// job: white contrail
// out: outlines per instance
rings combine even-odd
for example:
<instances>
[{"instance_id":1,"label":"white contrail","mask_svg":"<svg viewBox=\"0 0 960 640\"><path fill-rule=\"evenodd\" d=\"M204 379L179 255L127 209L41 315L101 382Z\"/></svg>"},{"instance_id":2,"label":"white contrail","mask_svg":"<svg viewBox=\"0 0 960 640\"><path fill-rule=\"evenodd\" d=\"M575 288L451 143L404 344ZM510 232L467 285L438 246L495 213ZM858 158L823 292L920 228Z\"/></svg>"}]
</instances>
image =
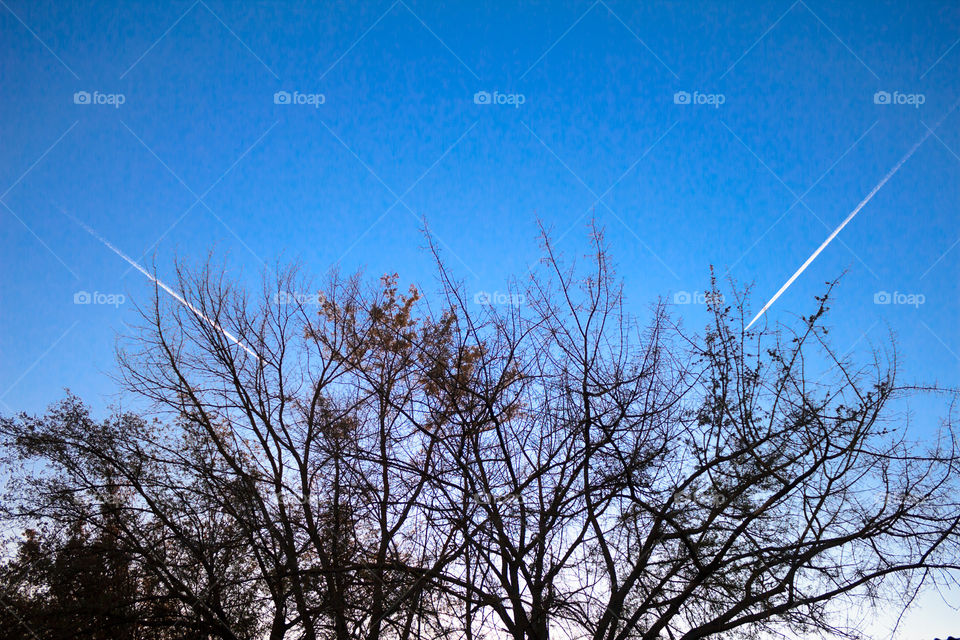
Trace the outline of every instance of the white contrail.
<instances>
[{"instance_id":1,"label":"white contrail","mask_svg":"<svg viewBox=\"0 0 960 640\"><path fill-rule=\"evenodd\" d=\"M939 126L950 112L959 104L955 102L953 107L931 128L927 127L927 132L909 150L900 160L850 213L842 222L813 253L762 308L750 322L745 329L749 329L791 285L814 260L887 182L904 164Z\"/></svg>"},{"instance_id":2,"label":"white contrail","mask_svg":"<svg viewBox=\"0 0 960 640\"><path fill-rule=\"evenodd\" d=\"M258 360L261 360L256 353L231 333L203 313L174 290L137 263L91 228L68 213L63 211L67 215L94 237L129 264L140 272L199 317L208 323L220 332L228 339Z\"/></svg>"}]
</instances>

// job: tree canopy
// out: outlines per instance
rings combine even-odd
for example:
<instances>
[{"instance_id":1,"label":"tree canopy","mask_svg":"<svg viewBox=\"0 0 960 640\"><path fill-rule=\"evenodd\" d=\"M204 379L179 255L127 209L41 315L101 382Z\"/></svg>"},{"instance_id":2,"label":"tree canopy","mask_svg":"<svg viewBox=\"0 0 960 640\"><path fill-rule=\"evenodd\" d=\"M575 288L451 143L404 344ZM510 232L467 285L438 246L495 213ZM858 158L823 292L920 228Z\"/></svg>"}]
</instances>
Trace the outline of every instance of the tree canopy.
<instances>
[{"instance_id":1,"label":"tree canopy","mask_svg":"<svg viewBox=\"0 0 960 640\"><path fill-rule=\"evenodd\" d=\"M960 454L949 415L934 437L916 443L891 402L920 390L899 385L893 356L856 364L832 349L825 325L832 286L794 326L745 328L747 296L734 288L707 296L710 322L702 332L687 331L664 303L655 303L643 325L628 309L599 232L585 268L565 262L545 239L543 267L514 289L520 304L478 306L438 259L440 292L429 297L390 274L375 282L333 274L316 289L297 267L277 271L255 292L239 287L214 265L178 270L177 291L189 308L158 290L119 353L122 388L149 403L150 410L95 419L81 400L70 395L43 415L4 417L0 429L11 472L4 517L27 532L3 568L2 624L22 637L354 639L485 638L687 639L823 632L858 637L837 614L849 605L908 604L918 587L954 579L960 566Z\"/></svg>"}]
</instances>

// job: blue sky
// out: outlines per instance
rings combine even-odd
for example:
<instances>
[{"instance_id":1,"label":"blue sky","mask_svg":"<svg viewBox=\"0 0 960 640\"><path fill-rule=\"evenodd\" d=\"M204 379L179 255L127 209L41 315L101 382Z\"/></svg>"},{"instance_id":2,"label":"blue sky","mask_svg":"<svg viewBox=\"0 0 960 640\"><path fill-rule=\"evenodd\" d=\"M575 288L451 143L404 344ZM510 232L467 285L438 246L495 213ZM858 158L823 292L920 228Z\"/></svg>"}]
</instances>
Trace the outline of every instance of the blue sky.
<instances>
[{"instance_id":1,"label":"blue sky","mask_svg":"<svg viewBox=\"0 0 960 640\"><path fill-rule=\"evenodd\" d=\"M67 216L74 216L133 257L169 275L173 256L198 261L212 249L243 278L254 279L265 264L298 257L317 275L338 263L349 272L363 266L372 275L397 271L405 281L432 282L432 260L422 249L419 216L426 216L451 265L471 291L499 292L537 258L536 221L542 219L571 257L585 253L589 217L605 226L631 304L641 313L652 300L707 288L710 266L754 287L753 311L764 303L915 142L942 118L941 126L772 308L767 319L778 322L809 311L824 282L848 270L830 317L836 348L856 354L897 335L903 379L957 385L960 368L960 216L960 111L949 111L960 95L960 6L950 3L777 1L759 3L629 2L433 3L409 0L305 6L296 2L63 3L4 0L0 4L0 301L0 411L39 411L69 387L96 406L113 400L114 341L134 318L132 302L149 298L149 282ZM696 329L703 321L702 306L678 304L674 311ZM92 304L74 304L77 292L99 293Z\"/></svg>"},{"instance_id":2,"label":"blue sky","mask_svg":"<svg viewBox=\"0 0 960 640\"><path fill-rule=\"evenodd\" d=\"M63 213L81 220L127 253L169 274L173 256L197 261L212 248L251 280L265 264L299 256L317 274L336 264L431 284L432 262L422 249L418 217L426 216L450 263L471 290L496 291L537 258L536 219L553 229L564 252L581 256L591 215L605 226L631 302L641 311L652 299L707 287L710 266L754 285L756 311L926 130L943 117L960 95L960 7L946 3L658 3L652 6L610 1L530 4L382 2L303 7L300 3L63 3L4 1L0 11L3 62L0 173L0 297L0 394L5 410L39 410L69 387L94 402L109 401L114 338L133 319L132 302L149 296L149 283ZM768 313L773 322L807 311L825 281L848 269L831 317L839 350L866 348L897 334L906 378L956 384L960 368L957 323L960 264L960 112L955 111ZM125 304L73 304L77 291L125 296ZM880 291L924 296L922 305L873 303ZM702 320L698 305L677 305L695 329ZM277 91L305 104L275 104Z\"/></svg>"}]
</instances>

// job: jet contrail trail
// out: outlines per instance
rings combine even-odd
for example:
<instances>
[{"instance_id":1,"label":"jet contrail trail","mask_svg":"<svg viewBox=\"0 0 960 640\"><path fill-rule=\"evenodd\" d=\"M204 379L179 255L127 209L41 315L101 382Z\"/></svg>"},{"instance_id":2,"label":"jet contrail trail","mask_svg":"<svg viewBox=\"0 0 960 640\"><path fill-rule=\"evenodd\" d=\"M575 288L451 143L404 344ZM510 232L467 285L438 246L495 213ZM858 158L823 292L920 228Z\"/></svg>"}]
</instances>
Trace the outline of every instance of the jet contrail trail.
<instances>
[{"instance_id":1,"label":"jet contrail trail","mask_svg":"<svg viewBox=\"0 0 960 640\"><path fill-rule=\"evenodd\" d=\"M175 299L195 314L220 332L229 340L246 351L250 355L259 360L259 356L245 344L210 318L204 314L170 287L153 275L140 265L87 225L61 209L61 211L117 255L140 272Z\"/></svg>"},{"instance_id":2,"label":"jet contrail trail","mask_svg":"<svg viewBox=\"0 0 960 640\"><path fill-rule=\"evenodd\" d=\"M905 163L940 125L959 103L959 99L951 108L932 128L927 127L927 132L908 151L899 161L881 180L800 267L762 308L745 328L749 329L791 285L840 232Z\"/></svg>"}]
</instances>

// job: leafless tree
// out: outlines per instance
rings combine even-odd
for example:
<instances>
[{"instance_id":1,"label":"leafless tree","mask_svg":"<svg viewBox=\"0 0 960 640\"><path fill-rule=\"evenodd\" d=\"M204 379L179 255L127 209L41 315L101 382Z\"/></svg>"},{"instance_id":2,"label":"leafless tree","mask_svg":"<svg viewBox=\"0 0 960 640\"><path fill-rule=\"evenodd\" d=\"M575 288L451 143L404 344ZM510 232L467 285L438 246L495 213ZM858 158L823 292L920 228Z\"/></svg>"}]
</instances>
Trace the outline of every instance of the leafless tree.
<instances>
[{"instance_id":1,"label":"leafless tree","mask_svg":"<svg viewBox=\"0 0 960 640\"><path fill-rule=\"evenodd\" d=\"M25 520L81 521L99 531L107 525L97 506L111 502L117 542L189 628L220 638L481 638L617 640L827 632L857 636L835 614L848 604L908 603L917 589L956 578L960 521L956 474L960 456L949 419L932 440L912 442L907 423L890 409L897 397L922 391L895 383L895 358L855 366L830 348L824 323L831 287L795 328L744 330L746 298L731 285L726 304L717 286L708 295L710 324L700 335L676 324L666 304L656 304L643 326L629 313L600 232L595 232L586 270L565 263L545 237L543 267L513 289L515 304L479 307L438 259L441 291L428 302L415 287L401 293L394 274L373 285L334 274L317 290L294 268L278 272L254 296L227 279L222 268L178 269L178 301L159 290L120 356L124 387L150 401L151 420L126 414L97 424L74 399L43 418L4 419L1 427L13 456L26 461L8 514Z\"/></svg>"},{"instance_id":2,"label":"leafless tree","mask_svg":"<svg viewBox=\"0 0 960 640\"><path fill-rule=\"evenodd\" d=\"M955 579L958 555L957 441L948 427L929 443L910 443L907 425L886 409L893 398L918 391L895 386L893 362L856 368L830 348L823 323L830 290L795 332L744 331L745 301L734 292L734 304L726 305L716 287L707 294L712 322L700 338L672 323L663 306L655 307L649 327L639 330L624 309L622 288L612 272L599 234L586 278L563 266L547 241L544 248L551 279L534 278L523 305L504 314L494 311L478 326L450 280L446 289L465 319L460 326L486 351L468 392L453 381L445 388L463 426L466 453L456 454L464 484L484 498L466 518L476 529L463 531L471 552L472 580L463 598L475 607L492 609L514 638L589 637L598 640L775 633L827 632L855 636L857 631L839 626L841 604L907 603L920 584Z\"/></svg>"}]
</instances>

